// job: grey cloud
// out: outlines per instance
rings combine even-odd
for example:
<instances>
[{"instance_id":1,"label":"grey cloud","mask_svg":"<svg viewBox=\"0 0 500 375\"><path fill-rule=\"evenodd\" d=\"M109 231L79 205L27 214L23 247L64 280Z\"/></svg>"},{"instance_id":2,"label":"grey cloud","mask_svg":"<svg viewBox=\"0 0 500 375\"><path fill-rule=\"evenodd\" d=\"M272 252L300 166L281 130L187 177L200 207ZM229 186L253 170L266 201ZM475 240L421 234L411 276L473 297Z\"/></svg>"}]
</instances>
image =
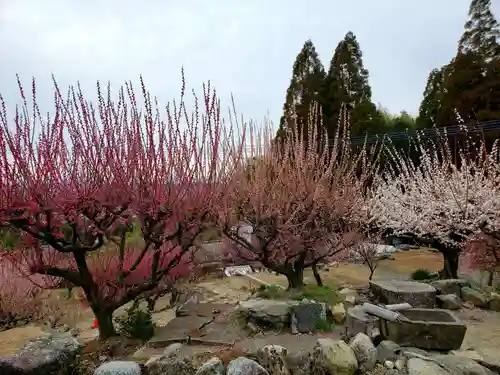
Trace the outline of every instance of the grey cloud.
<instances>
[{"instance_id":1,"label":"grey cloud","mask_svg":"<svg viewBox=\"0 0 500 375\"><path fill-rule=\"evenodd\" d=\"M228 105L231 92L235 95L238 109L248 118L261 119L268 111L275 122L279 118L294 59L306 39L312 38L326 67L337 44L348 30L354 31L362 47L365 65L369 70L374 99L394 113L404 109L416 114L429 70L449 61L453 56L467 16L469 0L423 0L417 1L379 0L358 0L344 1L310 0L306 2L297 0L209 1L194 0L174 1L151 0L146 2L127 0L104 1L90 0L83 2L60 0L4 0L0 6L0 91L10 107L20 101L14 76L18 72L26 84L35 75L42 108L50 111L52 95L51 73L55 73L60 86L65 87L79 80L89 97L94 97L96 80L109 81L116 87L128 80L138 83L138 76L142 73L151 91L163 103L179 95L181 65L185 68L189 86L198 89L203 81L212 80L224 104ZM494 11L500 15L500 3L496 3Z\"/></svg>"}]
</instances>

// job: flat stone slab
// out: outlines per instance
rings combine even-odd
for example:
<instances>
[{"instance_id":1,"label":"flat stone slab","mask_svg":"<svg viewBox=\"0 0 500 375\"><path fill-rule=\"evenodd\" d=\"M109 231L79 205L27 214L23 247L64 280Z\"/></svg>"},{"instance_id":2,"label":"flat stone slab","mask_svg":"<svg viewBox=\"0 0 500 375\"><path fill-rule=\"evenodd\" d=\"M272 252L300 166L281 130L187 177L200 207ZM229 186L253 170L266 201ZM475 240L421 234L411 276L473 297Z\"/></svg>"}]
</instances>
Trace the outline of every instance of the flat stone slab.
<instances>
[{"instance_id":1,"label":"flat stone slab","mask_svg":"<svg viewBox=\"0 0 500 375\"><path fill-rule=\"evenodd\" d=\"M373 294L384 304L397 304L407 302L415 308L417 307L426 308L434 308L436 301L436 289L432 286L428 284L410 281L395 281L370 281L370 288Z\"/></svg>"},{"instance_id":2,"label":"flat stone slab","mask_svg":"<svg viewBox=\"0 0 500 375\"><path fill-rule=\"evenodd\" d=\"M176 317L163 327L158 327L153 338L149 341L147 347L152 348L163 347L175 342L184 342L189 338L191 343L205 345L227 345L236 339L240 339L239 332L227 316L235 307L235 305L218 303L194 303L190 302L181 307L183 311L183 315Z\"/></svg>"},{"instance_id":3,"label":"flat stone slab","mask_svg":"<svg viewBox=\"0 0 500 375\"><path fill-rule=\"evenodd\" d=\"M221 314L227 313L235 308L235 304L213 303L202 303L188 302L179 308L182 312L182 317L192 316L207 317L212 317Z\"/></svg>"},{"instance_id":4,"label":"flat stone slab","mask_svg":"<svg viewBox=\"0 0 500 375\"><path fill-rule=\"evenodd\" d=\"M395 342L402 346L409 346L429 350L456 350L460 348L464 339L466 331L466 324L449 310L439 309L414 308L406 310L400 311L402 315L408 318L412 322L398 322L382 321L385 326L383 330L385 338Z\"/></svg>"},{"instance_id":5,"label":"flat stone slab","mask_svg":"<svg viewBox=\"0 0 500 375\"><path fill-rule=\"evenodd\" d=\"M172 343L185 341L190 334L195 331L204 324L208 323L213 318L209 317L188 316L175 318L165 326L157 328L154 336L148 343L148 347L157 347L166 346Z\"/></svg>"}]
</instances>

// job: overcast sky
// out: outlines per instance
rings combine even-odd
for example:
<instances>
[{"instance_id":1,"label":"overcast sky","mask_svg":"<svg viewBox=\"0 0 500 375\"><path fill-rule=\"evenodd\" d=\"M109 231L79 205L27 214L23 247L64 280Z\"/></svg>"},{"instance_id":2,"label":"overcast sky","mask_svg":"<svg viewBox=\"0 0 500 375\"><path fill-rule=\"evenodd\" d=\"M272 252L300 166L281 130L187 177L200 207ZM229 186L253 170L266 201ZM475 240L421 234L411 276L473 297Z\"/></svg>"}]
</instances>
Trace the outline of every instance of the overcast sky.
<instances>
[{"instance_id":1,"label":"overcast sky","mask_svg":"<svg viewBox=\"0 0 500 375\"><path fill-rule=\"evenodd\" d=\"M42 110L49 111L53 101L51 73L55 73L60 86L65 87L79 80L89 97L94 96L96 80L109 81L116 88L129 79L137 84L140 73L144 76L151 92L164 103L179 95L181 65L185 68L188 88L200 89L202 81L211 80L217 89L224 105L228 106L230 94L234 94L238 111L247 118L262 119L268 110L273 120L279 119L294 60L306 39L312 39L326 68L337 44L350 29L354 32L362 48L365 67L369 69L374 103L380 103L394 113L405 110L416 114L429 71L448 62L453 56L467 16L469 0L307 0L211 0L146 0L142 1L122 0L0 0L0 92L11 108L19 99L15 77L17 72L28 86L32 76L36 77ZM500 13L500 1L494 1L497 18Z\"/></svg>"}]
</instances>

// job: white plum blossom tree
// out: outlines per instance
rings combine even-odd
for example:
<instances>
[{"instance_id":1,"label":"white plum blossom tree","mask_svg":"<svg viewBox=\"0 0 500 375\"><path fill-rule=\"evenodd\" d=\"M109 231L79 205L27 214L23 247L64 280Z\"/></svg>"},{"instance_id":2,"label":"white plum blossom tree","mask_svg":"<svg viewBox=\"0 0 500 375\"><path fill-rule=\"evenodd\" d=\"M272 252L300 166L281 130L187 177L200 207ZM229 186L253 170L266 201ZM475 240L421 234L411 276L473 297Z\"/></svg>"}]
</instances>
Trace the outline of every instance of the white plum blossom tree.
<instances>
[{"instance_id":1,"label":"white plum blossom tree","mask_svg":"<svg viewBox=\"0 0 500 375\"><path fill-rule=\"evenodd\" d=\"M419 138L416 143L420 156L418 165L394 150L389 150L391 165L384 173L375 177L371 194L367 201L367 208L371 215L371 223L380 229L390 230L395 234L411 236L422 244L435 248L443 254L444 266L439 276L446 278L457 278L459 255L465 243L480 233L500 233L500 166L497 156L498 151L496 143L489 154L482 144L477 147L469 143L453 157L447 142L443 137L444 142L429 142L430 147L425 147Z\"/></svg>"}]
</instances>

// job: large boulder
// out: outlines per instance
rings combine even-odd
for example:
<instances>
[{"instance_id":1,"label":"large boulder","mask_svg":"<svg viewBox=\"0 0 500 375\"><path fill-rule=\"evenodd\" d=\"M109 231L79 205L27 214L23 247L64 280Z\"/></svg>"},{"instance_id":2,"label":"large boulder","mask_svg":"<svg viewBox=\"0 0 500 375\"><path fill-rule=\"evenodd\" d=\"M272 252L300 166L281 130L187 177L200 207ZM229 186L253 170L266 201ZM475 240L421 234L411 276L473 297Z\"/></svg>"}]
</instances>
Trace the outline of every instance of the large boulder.
<instances>
[{"instance_id":1,"label":"large boulder","mask_svg":"<svg viewBox=\"0 0 500 375\"><path fill-rule=\"evenodd\" d=\"M286 356L287 358L287 349L281 346L277 345L268 345L261 348L259 348L257 352L257 357L258 363L268 371L270 375L288 375L289 371L287 365Z\"/></svg>"},{"instance_id":2,"label":"large boulder","mask_svg":"<svg viewBox=\"0 0 500 375\"><path fill-rule=\"evenodd\" d=\"M500 312L500 294L493 292L490 295L490 299L488 307L490 308L488 309L495 311Z\"/></svg>"},{"instance_id":3,"label":"large boulder","mask_svg":"<svg viewBox=\"0 0 500 375\"><path fill-rule=\"evenodd\" d=\"M216 357L214 357L202 364L197 370L195 374L196 375L224 375L225 373L225 369L223 363L220 358Z\"/></svg>"},{"instance_id":4,"label":"large boulder","mask_svg":"<svg viewBox=\"0 0 500 375\"><path fill-rule=\"evenodd\" d=\"M313 350L313 363L312 374L325 374L348 375L354 375L358 369L358 363L355 355L352 349L344 342L340 340L334 340L326 338L318 339L317 343Z\"/></svg>"},{"instance_id":5,"label":"large boulder","mask_svg":"<svg viewBox=\"0 0 500 375\"><path fill-rule=\"evenodd\" d=\"M431 361L427 361L419 358L410 358L407 363L407 367L408 375L451 375L445 368L443 368L437 363Z\"/></svg>"},{"instance_id":6,"label":"large boulder","mask_svg":"<svg viewBox=\"0 0 500 375\"><path fill-rule=\"evenodd\" d=\"M285 359L286 366L288 370L290 375L310 375L312 372L311 368L312 364L312 356L310 352L306 351L300 351L296 352L292 352L288 353Z\"/></svg>"},{"instance_id":7,"label":"large boulder","mask_svg":"<svg viewBox=\"0 0 500 375\"><path fill-rule=\"evenodd\" d=\"M346 310L344 304L345 303L340 303L333 305L331 309L331 314L335 323L339 324L343 324L345 322L346 316Z\"/></svg>"},{"instance_id":8,"label":"large boulder","mask_svg":"<svg viewBox=\"0 0 500 375\"><path fill-rule=\"evenodd\" d=\"M461 290L463 287L470 286L470 284L467 280L463 279L443 279L439 280L436 280L430 283L433 287L437 290L438 294L454 294L460 297Z\"/></svg>"},{"instance_id":9,"label":"large boulder","mask_svg":"<svg viewBox=\"0 0 500 375\"><path fill-rule=\"evenodd\" d=\"M356 306L348 309L347 311L345 323L345 336L348 340L354 337L359 333L363 333L369 336L372 340L380 334L380 318L366 313L362 306Z\"/></svg>"},{"instance_id":10,"label":"large boulder","mask_svg":"<svg viewBox=\"0 0 500 375\"><path fill-rule=\"evenodd\" d=\"M477 307L487 308L488 306L488 301L485 295L482 293L469 287L463 287L461 290L462 301L470 303Z\"/></svg>"},{"instance_id":11,"label":"large boulder","mask_svg":"<svg viewBox=\"0 0 500 375\"><path fill-rule=\"evenodd\" d=\"M146 365L149 375L194 375L196 372L196 368L192 362L189 358L180 358L172 356L173 357L163 357L157 360Z\"/></svg>"},{"instance_id":12,"label":"large boulder","mask_svg":"<svg viewBox=\"0 0 500 375\"><path fill-rule=\"evenodd\" d=\"M230 361L227 367L227 375L269 375L268 371L254 360L244 357L239 357Z\"/></svg>"},{"instance_id":13,"label":"large boulder","mask_svg":"<svg viewBox=\"0 0 500 375\"><path fill-rule=\"evenodd\" d=\"M142 375L142 371L140 365L135 362L131 361L112 361L101 364L94 372L94 375Z\"/></svg>"},{"instance_id":14,"label":"large boulder","mask_svg":"<svg viewBox=\"0 0 500 375\"><path fill-rule=\"evenodd\" d=\"M362 372L370 371L375 367L377 356L377 350L371 340L366 334L362 333L358 333L349 344L354 353L357 359L359 368Z\"/></svg>"},{"instance_id":15,"label":"large boulder","mask_svg":"<svg viewBox=\"0 0 500 375\"><path fill-rule=\"evenodd\" d=\"M395 361L400 357L401 353L401 347L396 343L392 341L388 340L384 340L379 343L376 349L377 350L376 357L378 362L383 363L386 361Z\"/></svg>"},{"instance_id":16,"label":"large boulder","mask_svg":"<svg viewBox=\"0 0 500 375\"><path fill-rule=\"evenodd\" d=\"M370 288L375 297L379 298L379 301L385 304L396 304L408 302L413 307L421 307L432 308L435 306L436 298L436 289L429 284L410 281L404 281L393 280L389 281L370 281Z\"/></svg>"},{"instance_id":17,"label":"large boulder","mask_svg":"<svg viewBox=\"0 0 500 375\"><path fill-rule=\"evenodd\" d=\"M81 343L76 339L70 335L66 335L57 337L49 336L41 337L30 342L25 345L20 352L9 357L0 358L0 374L5 375L38 375L42 374L65 375L70 375L75 364L76 358L82 348Z\"/></svg>"},{"instance_id":18,"label":"large boulder","mask_svg":"<svg viewBox=\"0 0 500 375\"><path fill-rule=\"evenodd\" d=\"M459 310L462 306L462 300L455 294L443 294L436 296L437 300L438 306L444 309L455 310Z\"/></svg>"},{"instance_id":19,"label":"large boulder","mask_svg":"<svg viewBox=\"0 0 500 375\"><path fill-rule=\"evenodd\" d=\"M292 305L290 308L292 322L294 323L294 329L299 333L307 333L316 331L318 324L318 322L326 320L326 310L325 305L321 303L311 302L303 302L297 305Z\"/></svg>"},{"instance_id":20,"label":"large boulder","mask_svg":"<svg viewBox=\"0 0 500 375\"><path fill-rule=\"evenodd\" d=\"M250 299L245 301L241 301L239 305L239 309L242 314L246 316L249 320L261 325L266 325L272 328L281 329L290 323L290 311L292 306L299 304L299 301L286 301L262 299L258 299Z\"/></svg>"},{"instance_id":21,"label":"large boulder","mask_svg":"<svg viewBox=\"0 0 500 375\"><path fill-rule=\"evenodd\" d=\"M448 355L436 355L432 357L434 361L440 365L448 370L448 372L454 375L495 375L492 371L484 367L479 364L474 360L462 356Z\"/></svg>"}]
</instances>

